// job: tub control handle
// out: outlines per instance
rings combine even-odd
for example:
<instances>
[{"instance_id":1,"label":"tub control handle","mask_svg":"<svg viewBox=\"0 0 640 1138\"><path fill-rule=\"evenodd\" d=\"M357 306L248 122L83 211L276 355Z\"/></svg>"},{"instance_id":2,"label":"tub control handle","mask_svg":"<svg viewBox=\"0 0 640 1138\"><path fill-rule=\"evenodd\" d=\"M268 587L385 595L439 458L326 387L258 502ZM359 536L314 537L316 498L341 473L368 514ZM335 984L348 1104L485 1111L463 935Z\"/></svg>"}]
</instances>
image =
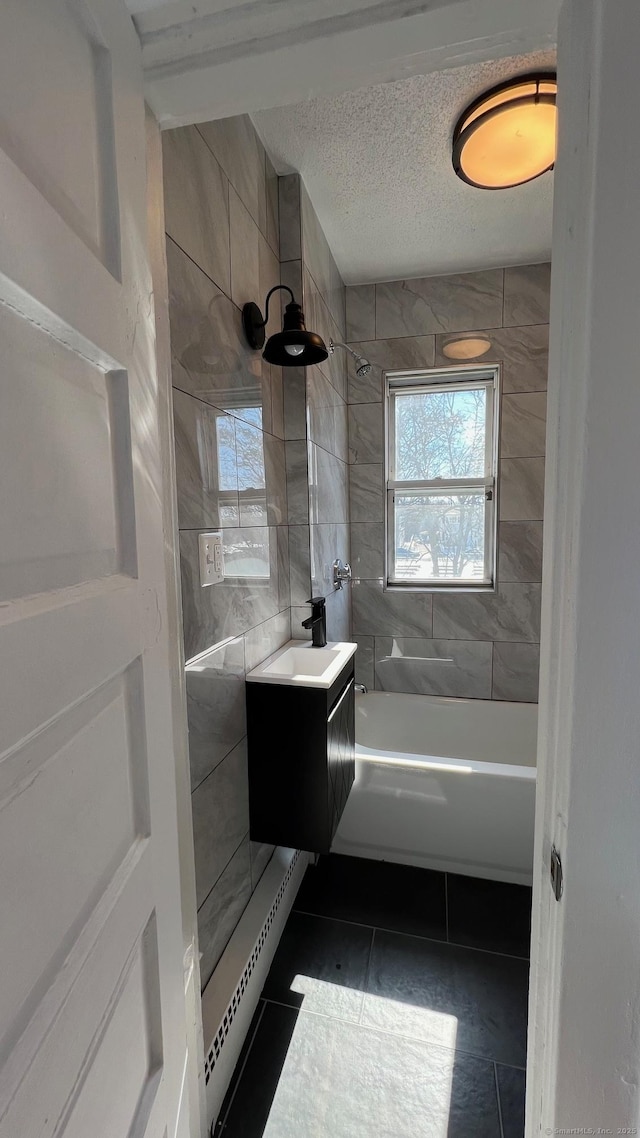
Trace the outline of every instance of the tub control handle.
<instances>
[{"instance_id":1,"label":"tub control handle","mask_svg":"<svg viewBox=\"0 0 640 1138\"><path fill-rule=\"evenodd\" d=\"M349 564L344 564L338 557L333 564L333 585L336 590L343 588L343 581L351 581L352 577L352 571Z\"/></svg>"}]
</instances>

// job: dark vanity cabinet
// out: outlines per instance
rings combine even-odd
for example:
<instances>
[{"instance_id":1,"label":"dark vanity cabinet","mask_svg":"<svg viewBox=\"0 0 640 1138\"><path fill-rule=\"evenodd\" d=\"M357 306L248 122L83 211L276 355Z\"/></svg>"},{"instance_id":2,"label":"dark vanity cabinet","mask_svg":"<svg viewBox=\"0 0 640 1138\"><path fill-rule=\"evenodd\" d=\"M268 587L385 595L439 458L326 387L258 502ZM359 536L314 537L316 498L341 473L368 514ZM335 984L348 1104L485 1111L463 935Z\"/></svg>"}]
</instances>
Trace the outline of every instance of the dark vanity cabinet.
<instances>
[{"instance_id":1,"label":"dark vanity cabinet","mask_svg":"<svg viewBox=\"0 0 640 1138\"><path fill-rule=\"evenodd\" d=\"M250 808L250 836L254 841L298 848L317 853L328 853L355 776L354 738L355 734L355 695L353 662L352 658L329 689L246 682Z\"/></svg>"}]
</instances>

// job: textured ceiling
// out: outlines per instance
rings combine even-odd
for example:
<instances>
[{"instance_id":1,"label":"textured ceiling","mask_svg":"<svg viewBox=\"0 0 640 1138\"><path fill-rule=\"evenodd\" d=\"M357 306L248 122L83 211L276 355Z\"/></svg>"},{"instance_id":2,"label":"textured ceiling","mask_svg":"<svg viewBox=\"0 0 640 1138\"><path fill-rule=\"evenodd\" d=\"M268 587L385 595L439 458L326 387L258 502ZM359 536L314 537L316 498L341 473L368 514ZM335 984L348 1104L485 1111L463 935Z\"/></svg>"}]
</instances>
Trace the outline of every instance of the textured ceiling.
<instances>
[{"instance_id":1,"label":"textured ceiling","mask_svg":"<svg viewBox=\"0 0 640 1138\"><path fill-rule=\"evenodd\" d=\"M300 171L345 281L349 284L541 261L550 258L553 176L551 172L524 186L512 190L484 191L468 186L455 176L451 163L451 134L458 116L470 101L497 82L535 68L555 66L555 54L546 52L442 71L256 113L252 116L279 173Z\"/></svg>"}]
</instances>

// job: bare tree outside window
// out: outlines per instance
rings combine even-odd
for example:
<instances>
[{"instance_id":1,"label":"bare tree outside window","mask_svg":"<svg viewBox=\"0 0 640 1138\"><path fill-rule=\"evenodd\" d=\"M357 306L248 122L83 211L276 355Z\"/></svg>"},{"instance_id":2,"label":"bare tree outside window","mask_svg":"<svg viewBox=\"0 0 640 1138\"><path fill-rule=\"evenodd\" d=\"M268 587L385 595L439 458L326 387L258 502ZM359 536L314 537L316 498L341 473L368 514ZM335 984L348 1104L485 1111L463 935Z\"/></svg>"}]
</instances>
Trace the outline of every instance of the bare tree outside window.
<instances>
[{"instance_id":1,"label":"bare tree outside window","mask_svg":"<svg viewBox=\"0 0 640 1138\"><path fill-rule=\"evenodd\" d=\"M225 562L225 577L251 578L266 583L270 578L270 554L269 531L267 527L266 476L261 411L260 407L235 407L233 415L220 413L216 420L218 499L220 524L225 528L224 554Z\"/></svg>"},{"instance_id":2,"label":"bare tree outside window","mask_svg":"<svg viewBox=\"0 0 640 1138\"><path fill-rule=\"evenodd\" d=\"M448 390L440 383L431 390L430 385L390 388L392 404L390 444L390 469L394 472L390 487L390 579L397 582L487 583L487 508L493 504L493 382L487 380L485 372L482 383L455 384Z\"/></svg>"}]
</instances>

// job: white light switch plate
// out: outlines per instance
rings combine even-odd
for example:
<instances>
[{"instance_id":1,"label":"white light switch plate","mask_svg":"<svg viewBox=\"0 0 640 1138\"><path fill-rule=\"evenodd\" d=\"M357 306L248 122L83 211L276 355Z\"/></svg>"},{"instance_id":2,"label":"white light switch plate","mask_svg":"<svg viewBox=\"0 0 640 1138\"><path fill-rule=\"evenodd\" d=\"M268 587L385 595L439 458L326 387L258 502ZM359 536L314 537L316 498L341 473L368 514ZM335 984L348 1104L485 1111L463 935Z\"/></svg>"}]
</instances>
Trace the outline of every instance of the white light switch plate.
<instances>
[{"instance_id":1,"label":"white light switch plate","mask_svg":"<svg viewBox=\"0 0 640 1138\"><path fill-rule=\"evenodd\" d=\"M199 551L200 581L202 587L209 586L224 581L223 532L216 532L204 533L199 534Z\"/></svg>"}]
</instances>

